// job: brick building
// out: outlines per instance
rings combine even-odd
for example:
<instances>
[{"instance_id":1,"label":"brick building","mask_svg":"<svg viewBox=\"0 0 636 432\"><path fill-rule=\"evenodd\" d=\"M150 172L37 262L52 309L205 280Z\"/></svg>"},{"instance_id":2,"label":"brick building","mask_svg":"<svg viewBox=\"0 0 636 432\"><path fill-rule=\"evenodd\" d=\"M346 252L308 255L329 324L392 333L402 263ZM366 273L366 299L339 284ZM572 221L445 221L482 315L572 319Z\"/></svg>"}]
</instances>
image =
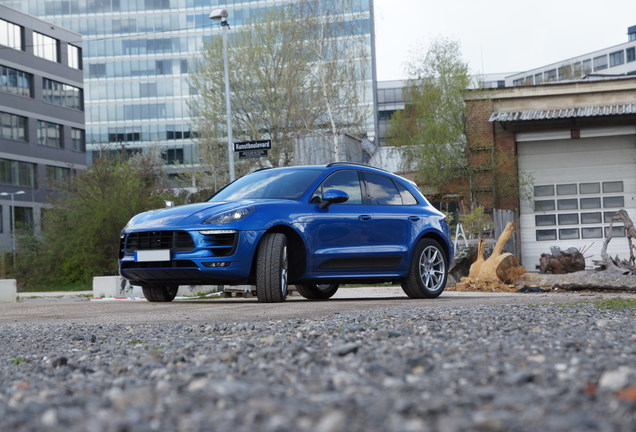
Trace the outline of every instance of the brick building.
<instances>
[{"instance_id":1,"label":"brick building","mask_svg":"<svg viewBox=\"0 0 636 432\"><path fill-rule=\"evenodd\" d=\"M620 222L612 222L612 217L618 209L625 208L632 219L636 221L636 78L617 78L597 81L582 81L475 91L467 97L467 134L470 164L476 169L471 188L476 202L488 208L512 209L518 213L522 264L530 271L538 266L540 253L549 252L552 245L563 248L589 246L587 265L592 265L592 260L600 258L599 253L612 225L612 240L608 249L611 254L627 258L629 254L624 228Z\"/></svg>"}]
</instances>

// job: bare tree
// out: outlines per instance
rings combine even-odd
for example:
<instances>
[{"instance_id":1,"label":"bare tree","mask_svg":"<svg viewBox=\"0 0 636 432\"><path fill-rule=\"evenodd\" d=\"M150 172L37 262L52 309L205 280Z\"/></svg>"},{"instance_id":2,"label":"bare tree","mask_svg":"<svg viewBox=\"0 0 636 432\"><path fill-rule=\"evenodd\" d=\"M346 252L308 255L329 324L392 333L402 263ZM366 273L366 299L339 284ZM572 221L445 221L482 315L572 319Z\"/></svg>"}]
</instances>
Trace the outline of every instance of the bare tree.
<instances>
[{"instance_id":1,"label":"bare tree","mask_svg":"<svg viewBox=\"0 0 636 432\"><path fill-rule=\"evenodd\" d=\"M368 55L368 46L354 37L360 30L338 15L349 0L333 0L343 4L320 12L318 2L300 2L292 7L272 9L250 24L233 30L229 52L232 113L235 140L272 139L272 148L267 159L259 162L264 165L284 166L293 163L294 142L300 137L317 133L328 139L334 150L334 160L338 152L338 135L345 132L359 134L363 129L370 110L362 104ZM226 179L227 165L227 147L225 140L224 72L220 38L213 38L205 47L191 74L191 83L198 93L198 97L190 106L198 134L199 152L203 169L221 182ZM239 173L245 172L250 166L240 161L236 166Z\"/></svg>"},{"instance_id":2,"label":"bare tree","mask_svg":"<svg viewBox=\"0 0 636 432\"><path fill-rule=\"evenodd\" d=\"M464 132L465 106L463 96L469 85L470 79L467 65L461 58L459 43L445 39L436 39L424 56L418 56L409 63L407 69L409 77L405 91L406 107L404 111L398 111L391 119L389 130L393 145L403 146L407 164L417 164L420 180L440 191L451 181L467 176L466 139Z\"/></svg>"}]
</instances>

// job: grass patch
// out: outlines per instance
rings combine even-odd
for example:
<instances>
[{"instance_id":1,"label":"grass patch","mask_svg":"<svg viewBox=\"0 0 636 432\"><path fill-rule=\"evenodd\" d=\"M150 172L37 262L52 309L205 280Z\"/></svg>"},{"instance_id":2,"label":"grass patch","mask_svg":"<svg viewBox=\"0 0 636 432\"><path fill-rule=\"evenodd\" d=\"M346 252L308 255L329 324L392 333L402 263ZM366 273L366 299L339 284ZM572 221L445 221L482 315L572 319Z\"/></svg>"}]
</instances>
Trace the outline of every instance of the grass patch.
<instances>
[{"instance_id":1,"label":"grass patch","mask_svg":"<svg viewBox=\"0 0 636 432\"><path fill-rule=\"evenodd\" d=\"M19 365L28 361L28 359L24 357L19 357L11 361L11 364L15 365Z\"/></svg>"},{"instance_id":2,"label":"grass patch","mask_svg":"<svg viewBox=\"0 0 636 432\"><path fill-rule=\"evenodd\" d=\"M595 307L605 309L619 309L636 308L636 299L628 298L622 298L618 297L620 298L604 299L595 300L594 305Z\"/></svg>"}]
</instances>

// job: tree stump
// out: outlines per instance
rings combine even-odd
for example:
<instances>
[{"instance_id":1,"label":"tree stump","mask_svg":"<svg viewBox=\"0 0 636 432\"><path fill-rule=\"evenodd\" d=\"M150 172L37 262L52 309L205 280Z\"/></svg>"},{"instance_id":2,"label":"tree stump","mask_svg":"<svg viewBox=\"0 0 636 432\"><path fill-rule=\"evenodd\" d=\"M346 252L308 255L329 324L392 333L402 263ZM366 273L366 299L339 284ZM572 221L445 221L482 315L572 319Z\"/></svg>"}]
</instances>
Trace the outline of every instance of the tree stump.
<instances>
[{"instance_id":1,"label":"tree stump","mask_svg":"<svg viewBox=\"0 0 636 432\"><path fill-rule=\"evenodd\" d=\"M519 265L518 261L514 255L510 253L503 253L503 248L510 238L516 227L515 222L509 222L497 241L493 249L491 256L487 259L483 260L483 248L482 241L480 241L480 247L477 260L471 267L469 278L481 281L488 282L513 283L521 274L525 273L525 269Z\"/></svg>"}]
</instances>

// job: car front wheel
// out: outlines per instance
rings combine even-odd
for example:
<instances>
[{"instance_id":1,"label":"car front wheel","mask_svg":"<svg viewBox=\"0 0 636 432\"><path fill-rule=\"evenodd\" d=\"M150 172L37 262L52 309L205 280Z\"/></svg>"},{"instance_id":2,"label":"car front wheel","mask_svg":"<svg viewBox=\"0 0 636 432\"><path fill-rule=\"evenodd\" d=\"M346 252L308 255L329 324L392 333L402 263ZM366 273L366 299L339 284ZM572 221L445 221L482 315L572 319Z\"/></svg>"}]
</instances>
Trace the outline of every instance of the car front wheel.
<instances>
[{"instance_id":1,"label":"car front wheel","mask_svg":"<svg viewBox=\"0 0 636 432\"><path fill-rule=\"evenodd\" d=\"M432 239L422 239L418 243L415 249L412 260L408 277L402 284L402 288L407 295L412 298L435 298L439 296L445 288L447 277L447 258L439 243Z\"/></svg>"},{"instance_id":2,"label":"car front wheel","mask_svg":"<svg viewBox=\"0 0 636 432\"><path fill-rule=\"evenodd\" d=\"M142 286L142 290L145 297L148 301L153 302L171 302L176 296L178 289L178 285L156 285L152 286Z\"/></svg>"},{"instance_id":3,"label":"car front wheel","mask_svg":"<svg viewBox=\"0 0 636 432\"><path fill-rule=\"evenodd\" d=\"M266 233L263 237L257 251L256 274L256 289L258 301L268 303L281 302L286 299L288 292L288 260L287 239L285 235L281 233Z\"/></svg>"},{"instance_id":4,"label":"car front wheel","mask_svg":"<svg viewBox=\"0 0 636 432\"><path fill-rule=\"evenodd\" d=\"M303 297L307 299L316 300L325 300L331 298L335 294L339 287L339 284L297 284L296 288L299 294Z\"/></svg>"}]
</instances>

